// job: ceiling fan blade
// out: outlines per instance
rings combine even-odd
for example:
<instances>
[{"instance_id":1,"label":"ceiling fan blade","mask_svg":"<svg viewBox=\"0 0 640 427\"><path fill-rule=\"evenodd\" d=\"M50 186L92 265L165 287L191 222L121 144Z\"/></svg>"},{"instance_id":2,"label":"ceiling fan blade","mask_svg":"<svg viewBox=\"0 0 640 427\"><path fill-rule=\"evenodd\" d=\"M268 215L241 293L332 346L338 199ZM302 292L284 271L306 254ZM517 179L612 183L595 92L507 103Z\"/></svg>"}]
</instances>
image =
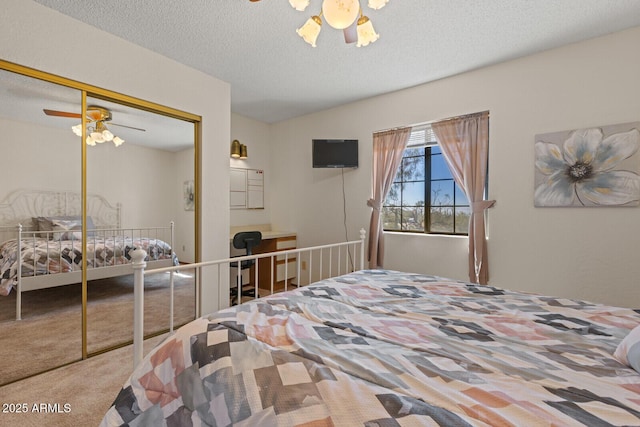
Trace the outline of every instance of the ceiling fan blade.
<instances>
[{"instance_id":1,"label":"ceiling fan blade","mask_svg":"<svg viewBox=\"0 0 640 427\"><path fill-rule=\"evenodd\" d=\"M131 126L123 125L111 122L107 122L108 126L115 126L127 128L140 131L146 131L145 129L133 127Z\"/></svg>"},{"instance_id":2,"label":"ceiling fan blade","mask_svg":"<svg viewBox=\"0 0 640 427\"><path fill-rule=\"evenodd\" d=\"M67 112L54 110L44 109L43 110L46 115L52 116L63 117L80 119L82 117L81 114L77 113Z\"/></svg>"}]
</instances>

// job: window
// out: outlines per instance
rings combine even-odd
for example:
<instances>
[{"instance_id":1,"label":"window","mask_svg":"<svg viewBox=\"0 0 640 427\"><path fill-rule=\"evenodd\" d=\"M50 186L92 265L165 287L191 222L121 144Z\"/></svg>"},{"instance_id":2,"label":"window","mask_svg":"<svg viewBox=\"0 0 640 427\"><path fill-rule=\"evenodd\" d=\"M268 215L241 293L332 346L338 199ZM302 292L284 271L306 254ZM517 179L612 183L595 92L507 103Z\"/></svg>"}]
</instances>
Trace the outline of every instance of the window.
<instances>
[{"instance_id":1,"label":"window","mask_svg":"<svg viewBox=\"0 0 640 427\"><path fill-rule=\"evenodd\" d=\"M385 231L416 232L438 234L467 235L470 215L470 206L467 197L455 182L437 143L430 125L413 129L399 169L383 206L383 227Z\"/></svg>"}]
</instances>

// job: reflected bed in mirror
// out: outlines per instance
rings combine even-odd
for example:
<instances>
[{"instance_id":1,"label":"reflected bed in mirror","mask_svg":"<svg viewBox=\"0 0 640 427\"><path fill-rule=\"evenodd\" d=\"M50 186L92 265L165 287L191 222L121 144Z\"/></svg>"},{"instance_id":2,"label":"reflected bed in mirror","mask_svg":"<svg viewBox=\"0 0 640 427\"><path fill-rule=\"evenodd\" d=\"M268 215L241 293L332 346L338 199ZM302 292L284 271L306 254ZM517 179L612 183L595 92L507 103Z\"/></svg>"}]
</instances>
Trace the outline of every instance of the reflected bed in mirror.
<instances>
[{"instance_id":1,"label":"reflected bed in mirror","mask_svg":"<svg viewBox=\"0 0 640 427\"><path fill-rule=\"evenodd\" d=\"M21 319L21 293L27 291L71 284L81 282L83 255L87 262L87 280L118 276L131 273L129 252L137 247L145 250L148 255L147 261L150 266L159 267L177 265L178 261L172 249L173 223L165 227L121 228L120 205L112 205L103 197L96 195L87 196L87 248L82 249L82 223L80 213L80 195L72 192L43 191L35 189L14 191L0 204L0 217L4 222L0 227L0 249L3 255L0 265L0 295L5 296L14 289L17 294L16 303L16 319Z\"/></svg>"}]
</instances>

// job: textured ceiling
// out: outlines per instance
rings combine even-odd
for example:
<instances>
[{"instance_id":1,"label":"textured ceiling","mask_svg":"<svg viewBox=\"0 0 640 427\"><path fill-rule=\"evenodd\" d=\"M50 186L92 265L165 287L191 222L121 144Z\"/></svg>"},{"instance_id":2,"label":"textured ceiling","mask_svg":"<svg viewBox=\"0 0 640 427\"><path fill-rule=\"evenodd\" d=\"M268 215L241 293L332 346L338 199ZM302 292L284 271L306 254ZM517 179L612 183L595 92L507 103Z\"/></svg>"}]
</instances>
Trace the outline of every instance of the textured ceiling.
<instances>
[{"instance_id":1,"label":"textured ceiling","mask_svg":"<svg viewBox=\"0 0 640 427\"><path fill-rule=\"evenodd\" d=\"M310 46L294 33L310 15L320 13L321 0L313 0L305 13L294 10L287 0L264 0L257 2L246 0L35 0L41 4L223 80L231 84L231 108L234 113L271 123L438 79L544 50L640 25L640 0L392 0L380 11L371 10L361 1L365 15L369 16L380 36L377 42L362 48L344 43L342 33L324 24L315 49Z\"/></svg>"}]
</instances>

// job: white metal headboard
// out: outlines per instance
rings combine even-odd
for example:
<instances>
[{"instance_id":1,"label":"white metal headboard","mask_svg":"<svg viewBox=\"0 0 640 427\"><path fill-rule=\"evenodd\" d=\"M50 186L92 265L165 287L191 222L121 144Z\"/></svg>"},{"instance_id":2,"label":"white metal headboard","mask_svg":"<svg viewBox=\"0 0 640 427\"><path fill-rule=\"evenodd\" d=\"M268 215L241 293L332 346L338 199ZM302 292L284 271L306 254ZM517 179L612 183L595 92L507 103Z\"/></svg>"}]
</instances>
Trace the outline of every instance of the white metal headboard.
<instances>
[{"instance_id":1,"label":"white metal headboard","mask_svg":"<svg viewBox=\"0 0 640 427\"><path fill-rule=\"evenodd\" d=\"M21 223L27 230L32 226L32 217L45 216L66 216L81 215L81 194L76 192L33 189L19 189L10 193L0 203L0 226L13 226ZM121 206L120 202L114 206L101 196L93 194L87 194L87 215L91 217L95 228L121 228Z\"/></svg>"}]
</instances>

